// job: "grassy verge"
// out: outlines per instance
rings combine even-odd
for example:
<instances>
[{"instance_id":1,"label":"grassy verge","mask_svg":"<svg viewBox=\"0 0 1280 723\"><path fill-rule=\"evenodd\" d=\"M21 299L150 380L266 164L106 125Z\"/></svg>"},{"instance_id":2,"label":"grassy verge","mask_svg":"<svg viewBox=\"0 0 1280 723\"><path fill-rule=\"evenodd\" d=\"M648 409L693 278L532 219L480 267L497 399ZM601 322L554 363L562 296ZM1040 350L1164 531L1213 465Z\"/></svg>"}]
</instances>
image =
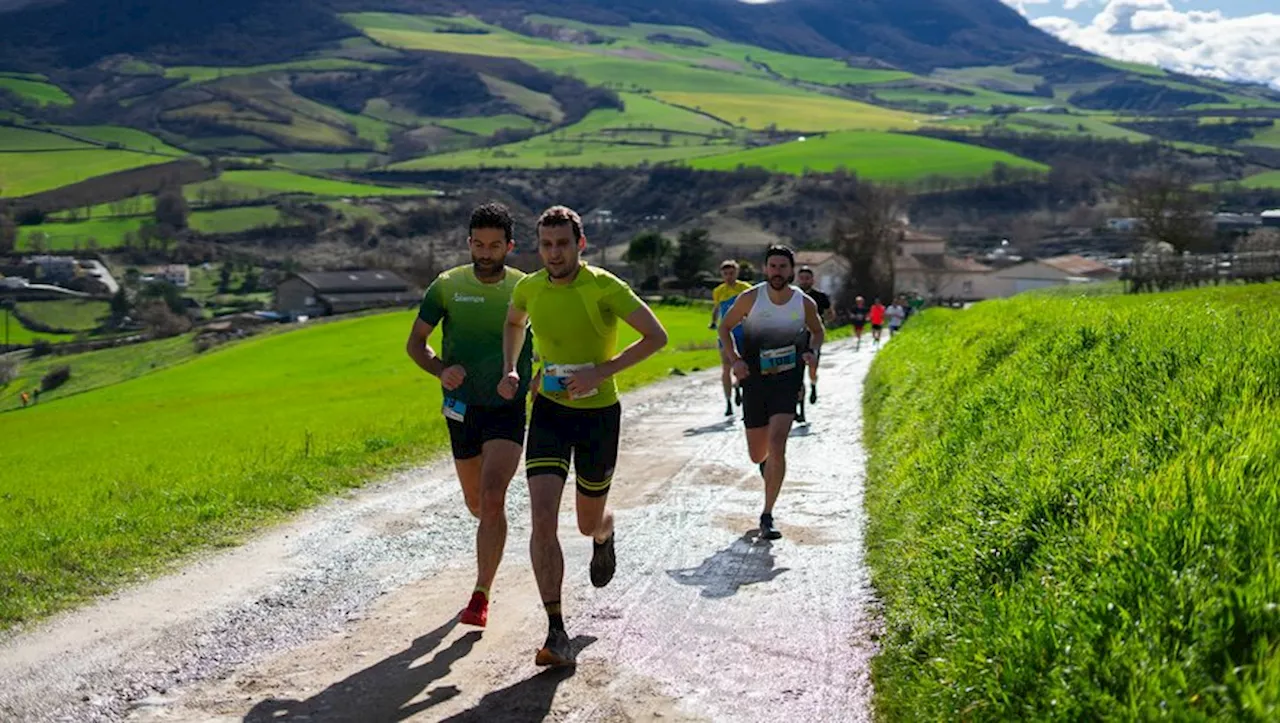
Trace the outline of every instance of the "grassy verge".
<instances>
[{"instance_id":1,"label":"grassy verge","mask_svg":"<svg viewBox=\"0 0 1280 723\"><path fill-rule=\"evenodd\" d=\"M97 353L90 363L76 356L57 361L72 365L72 380L82 393L43 397L39 406L0 413L0 629L23 623L164 567L191 550L207 545L232 544L242 532L399 466L415 463L446 448L438 382L419 371L402 352L413 314L397 312L326 323L242 342L192 358L187 338L166 340L163 347L134 347ZM666 377L675 367L683 371L716 366L718 357L705 306L657 307L672 338L668 348L620 377L624 389ZM35 363L21 372L23 379L34 378L42 369ZM636 337L620 332L620 345ZM170 366L152 370L153 360Z\"/></svg>"},{"instance_id":2,"label":"grassy verge","mask_svg":"<svg viewBox=\"0 0 1280 723\"><path fill-rule=\"evenodd\" d=\"M871 371L864 398L869 452L869 557L885 606L887 630L873 670L879 714L886 720L1275 720L1280 713L1280 354L1280 284L1145 296L1065 297L1034 295L980 304L965 312L930 311L882 350Z\"/></svg>"}]
</instances>

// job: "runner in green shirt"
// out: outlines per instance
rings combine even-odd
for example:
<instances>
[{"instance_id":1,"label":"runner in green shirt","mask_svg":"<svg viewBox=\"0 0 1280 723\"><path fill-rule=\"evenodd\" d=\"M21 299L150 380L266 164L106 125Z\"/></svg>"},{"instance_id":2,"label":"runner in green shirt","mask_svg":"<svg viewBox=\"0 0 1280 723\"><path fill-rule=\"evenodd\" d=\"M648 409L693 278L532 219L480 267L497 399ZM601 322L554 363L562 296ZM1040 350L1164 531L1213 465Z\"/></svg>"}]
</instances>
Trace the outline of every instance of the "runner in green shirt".
<instances>
[{"instance_id":1,"label":"runner in green shirt","mask_svg":"<svg viewBox=\"0 0 1280 723\"><path fill-rule=\"evenodd\" d=\"M459 621L484 628L487 622L489 591L500 563L506 539L505 494L518 465L526 430L525 384L505 399L497 394L497 386L504 374L503 335L511 294L524 273L505 266L505 258L513 247L513 224L508 210L500 204L486 204L474 210L470 223L469 244L473 263L442 272L426 291L407 344L407 352L420 368L441 379L444 401L442 409L449 431L455 464L468 510L479 519L477 538L477 582L470 601ZM520 348L516 363L526 380L531 370L532 346L527 342ZM442 323L442 353L438 357L427 343L434 328Z\"/></svg>"},{"instance_id":2,"label":"runner in green shirt","mask_svg":"<svg viewBox=\"0 0 1280 723\"><path fill-rule=\"evenodd\" d=\"M614 376L662 349L668 336L656 316L625 283L606 271L581 263L579 256L586 243L579 214L561 205L544 211L537 224L539 251L545 268L522 279L513 292L504 339L505 377L498 388L504 398L515 398L528 375L516 368L528 321L535 336L541 371L530 420L526 459L532 518L531 554L535 575L549 622L548 638L535 657L536 665L573 665L575 655L563 623L561 600L564 561L558 537L559 506L572 459L576 474L576 508L579 531L595 541L589 574L593 585L602 588L612 579L616 565L614 550L614 518L606 503L617 458L621 413ZM642 335L621 353L615 353L620 318Z\"/></svg>"}]
</instances>

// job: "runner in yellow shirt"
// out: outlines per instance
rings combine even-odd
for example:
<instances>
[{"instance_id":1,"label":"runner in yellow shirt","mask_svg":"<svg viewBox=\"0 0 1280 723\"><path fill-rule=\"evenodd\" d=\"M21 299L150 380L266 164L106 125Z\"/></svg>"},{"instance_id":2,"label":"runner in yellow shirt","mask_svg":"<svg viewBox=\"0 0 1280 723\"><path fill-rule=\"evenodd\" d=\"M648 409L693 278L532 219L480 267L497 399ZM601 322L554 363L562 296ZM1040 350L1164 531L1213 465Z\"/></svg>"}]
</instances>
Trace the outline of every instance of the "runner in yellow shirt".
<instances>
[{"instance_id":1,"label":"runner in yellow shirt","mask_svg":"<svg viewBox=\"0 0 1280 723\"><path fill-rule=\"evenodd\" d=\"M739 266L737 261L730 259L722 263L720 269L723 282L713 290L713 303L711 329L716 329L719 321L733 304L738 295L751 288L751 284L738 279ZM720 348L722 371L722 382L726 403L725 416L732 416L734 404L741 405L741 386L733 381L729 360L721 341ZM743 337L742 326L732 329L734 339L741 345Z\"/></svg>"},{"instance_id":2,"label":"runner in yellow shirt","mask_svg":"<svg viewBox=\"0 0 1280 723\"><path fill-rule=\"evenodd\" d=\"M586 243L579 215L559 205L544 212L537 223L539 252L545 268L520 280L513 291L504 334L505 376L497 388L504 399L516 397L522 380L516 367L528 320L542 364L526 442L526 472L529 484L532 527L530 550L535 576L548 618L549 635L534 659L538 666L574 665L574 655L560 609L564 562L558 535L559 508L572 457L576 475L576 510L579 531L595 542L589 576L594 587L605 587L616 569L614 516L607 503L619 446L621 412L615 376L663 348L668 337L659 320L627 284L605 270L587 265L578 258ZM640 339L616 354L618 320L624 321L642 335Z\"/></svg>"}]
</instances>

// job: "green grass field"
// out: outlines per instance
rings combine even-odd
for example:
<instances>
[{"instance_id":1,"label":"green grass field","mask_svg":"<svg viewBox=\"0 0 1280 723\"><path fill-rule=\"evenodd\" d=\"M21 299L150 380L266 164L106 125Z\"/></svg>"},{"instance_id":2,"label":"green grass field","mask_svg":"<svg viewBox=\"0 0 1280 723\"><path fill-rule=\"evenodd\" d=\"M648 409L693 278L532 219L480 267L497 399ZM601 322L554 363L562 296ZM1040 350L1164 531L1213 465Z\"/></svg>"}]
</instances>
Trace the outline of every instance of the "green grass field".
<instances>
[{"instance_id":1,"label":"green grass field","mask_svg":"<svg viewBox=\"0 0 1280 723\"><path fill-rule=\"evenodd\" d=\"M0 309L0 344L21 345L30 345L40 340L49 341L55 343L70 341L74 340L74 335L66 334L49 334L41 332L34 332L21 325L17 319L8 315L6 311ZM5 327L7 317L7 329Z\"/></svg>"},{"instance_id":2,"label":"green grass field","mask_svg":"<svg viewBox=\"0 0 1280 723\"><path fill-rule=\"evenodd\" d=\"M1090 298L1033 295L981 303L964 312L927 311L882 349L871 370L864 397L869 455L868 550L887 625L872 669L878 717L888 721L945 720L1274 720L1280 708L1280 360L1280 284L1202 289L1168 294Z\"/></svg>"},{"instance_id":3,"label":"green grass field","mask_svg":"<svg viewBox=\"0 0 1280 723\"><path fill-rule=\"evenodd\" d=\"M26 302L18 304L18 310L23 316L51 327L76 331L90 331L98 327L110 313L109 303L103 301L83 300L60 300L56 301Z\"/></svg>"},{"instance_id":4,"label":"green grass field","mask_svg":"<svg viewBox=\"0 0 1280 723\"><path fill-rule=\"evenodd\" d=\"M1273 148L1280 148L1280 122L1270 127L1255 133L1251 139L1242 142L1242 144L1249 145L1256 145Z\"/></svg>"},{"instance_id":5,"label":"green grass field","mask_svg":"<svg viewBox=\"0 0 1280 723\"><path fill-rule=\"evenodd\" d=\"M739 94L701 91L687 92L661 91L654 94L661 100L708 113L728 122L755 130L761 130L771 126L781 129L807 132L850 129L871 130L911 130L920 127L920 117L907 113L840 98L822 95L796 96L781 94Z\"/></svg>"},{"instance_id":6,"label":"green grass field","mask_svg":"<svg viewBox=\"0 0 1280 723\"><path fill-rule=\"evenodd\" d=\"M1280 188L1280 171L1269 171L1244 178L1240 183L1247 188L1259 189L1268 188Z\"/></svg>"},{"instance_id":7,"label":"green grass field","mask_svg":"<svg viewBox=\"0 0 1280 723\"><path fill-rule=\"evenodd\" d=\"M19 249L32 249L32 234L45 233L47 250L67 250L88 247L91 238L99 248L107 249L123 245L126 234L138 231L144 222L152 220L146 216L111 217L105 216L77 222L54 222L20 228L18 243ZM279 225L282 221L281 214L275 206L249 206L205 211L200 209L189 214L188 225L191 229L206 233L234 233L265 226Z\"/></svg>"},{"instance_id":8,"label":"green grass field","mask_svg":"<svg viewBox=\"0 0 1280 723\"><path fill-rule=\"evenodd\" d=\"M334 322L242 342L136 378L0 415L5 464L0 466L0 628L26 621L114 587L202 545L224 543L252 525L298 509L395 466L419 462L447 446L438 382L417 369L402 351L414 313L399 312ZM716 366L718 357L703 306L658 309L672 339L667 349L621 376L623 388L666 377L674 367L686 370ZM82 371L80 356L62 360L72 366L72 384L81 376L121 378L119 367L148 372L151 346L134 346L132 359L121 356ZM165 353L182 358L181 341L167 340ZM629 344L635 334L621 333L619 344Z\"/></svg>"},{"instance_id":9,"label":"green grass field","mask_svg":"<svg viewBox=\"0 0 1280 723\"><path fill-rule=\"evenodd\" d=\"M1047 170L1047 167L1007 153L968 145L918 136L868 132L845 132L700 159L691 162L692 167L708 170L733 170L740 165L761 167L778 172L799 174L807 169L818 172L830 172L841 166L863 178L880 181L906 181L932 175L975 177L988 173L997 161L1013 167Z\"/></svg>"},{"instance_id":10,"label":"green grass field","mask_svg":"<svg viewBox=\"0 0 1280 723\"><path fill-rule=\"evenodd\" d=\"M976 66L961 68L944 68L935 70L932 74L934 78L948 82L987 88L999 92L1015 91L1029 93L1033 91L1036 85L1043 81L1042 77L1032 74L1017 73L1014 66ZM1035 102L1036 98L1028 98L1028 102Z\"/></svg>"},{"instance_id":11,"label":"green grass field","mask_svg":"<svg viewBox=\"0 0 1280 723\"><path fill-rule=\"evenodd\" d=\"M25 102L39 106L54 105L71 105L74 101L65 91L53 84L27 78L21 78L4 75L0 77L0 89L7 90L15 94Z\"/></svg>"},{"instance_id":12,"label":"green grass field","mask_svg":"<svg viewBox=\"0 0 1280 723\"><path fill-rule=\"evenodd\" d=\"M127 150L156 153L174 156L186 156L187 152L169 145L151 134L133 128L114 126L63 126L59 129L68 133L104 143L118 143Z\"/></svg>"},{"instance_id":13,"label":"green grass field","mask_svg":"<svg viewBox=\"0 0 1280 723\"><path fill-rule=\"evenodd\" d=\"M503 115L460 118L440 118L432 121L437 125L481 136L491 135L502 129L534 129L540 127L539 123L525 116L510 114Z\"/></svg>"},{"instance_id":14,"label":"green grass field","mask_svg":"<svg viewBox=\"0 0 1280 723\"><path fill-rule=\"evenodd\" d=\"M372 153L283 153L267 156L279 165L303 171L347 170L360 170L365 168L370 159L381 160L382 156Z\"/></svg>"},{"instance_id":15,"label":"green grass field","mask_svg":"<svg viewBox=\"0 0 1280 723\"><path fill-rule=\"evenodd\" d=\"M303 194L324 197L349 197L414 196L426 195L432 192L424 189L382 186L338 180L302 174L284 170L237 170L223 172L217 179L188 187L187 195L199 194L201 188L212 190L223 187L239 198L253 199L292 194Z\"/></svg>"},{"instance_id":16,"label":"green grass field","mask_svg":"<svg viewBox=\"0 0 1280 723\"><path fill-rule=\"evenodd\" d=\"M164 76L170 78L186 78L189 83L198 83L235 76L267 74L287 72L319 72L339 70L374 70L388 67L382 64L339 58L319 58L315 59L254 66L221 66L217 67L195 66L178 66L165 69Z\"/></svg>"},{"instance_id":17,"label":"green grass field","mask_svg":"<svg viewBox=\"0 0 1280 723\"><path fill-rule=\"evenodd\" d=\"M0 152L33 152L57 150L82 149L92 149L92 145L67 138L63 136L32 129L13 127L0 127Z\"/></svg>"},{"instance_id":18,"label":"green grass field","mask_svg":"<svg viewBox=\"0 0 1280 723\"><path fill-rule=\"evenodd\" d=\"M168 157L119 150L87 149L39 153L20 153L6 154L0 167L0 197L23 196L57 188L107 174L171 161Z\"/></svg>"}]
</instances>

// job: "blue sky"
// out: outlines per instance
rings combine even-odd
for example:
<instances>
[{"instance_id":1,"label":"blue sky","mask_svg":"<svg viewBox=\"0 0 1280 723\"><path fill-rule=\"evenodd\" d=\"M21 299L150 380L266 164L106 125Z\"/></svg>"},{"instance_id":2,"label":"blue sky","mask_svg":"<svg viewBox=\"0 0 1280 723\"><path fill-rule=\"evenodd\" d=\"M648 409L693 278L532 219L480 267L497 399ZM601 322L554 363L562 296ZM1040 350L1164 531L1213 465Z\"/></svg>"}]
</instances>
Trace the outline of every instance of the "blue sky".
<instances>
[{"instance_id":1,"label":"blue sky","mask_svg":"<svg viewBox=\"0 0 1280 723\"><path fill-rule=\"evenodd\" d=\"M1156 65L1181 72L1229 80L1267 84L1280 91L1280 0L1002 0L1024 14L1035 25L1069 43L1104 56Z\"/></svg>"},{"instance_id":2,"label":"blue sky","mask_svg":"<svg viewBox=\"0 0 1280 723\"><path fill-rule=\"evenodd\" d=\"M1186 0L1175 3L1176 8L1184 10L1210 11L1219 10L1226 17L1237 17L1263 13L1269 11L1274 12L1280 9L1280 0ZM1105 4L1099 0L1092 0L1073 10L1065 10L1062 2L1053 2L1026 6L1028 17L1035 18L1054 15L1070 18L1079 22L1086 22L1092 19Z\"/></svg>"}]
</instances>

